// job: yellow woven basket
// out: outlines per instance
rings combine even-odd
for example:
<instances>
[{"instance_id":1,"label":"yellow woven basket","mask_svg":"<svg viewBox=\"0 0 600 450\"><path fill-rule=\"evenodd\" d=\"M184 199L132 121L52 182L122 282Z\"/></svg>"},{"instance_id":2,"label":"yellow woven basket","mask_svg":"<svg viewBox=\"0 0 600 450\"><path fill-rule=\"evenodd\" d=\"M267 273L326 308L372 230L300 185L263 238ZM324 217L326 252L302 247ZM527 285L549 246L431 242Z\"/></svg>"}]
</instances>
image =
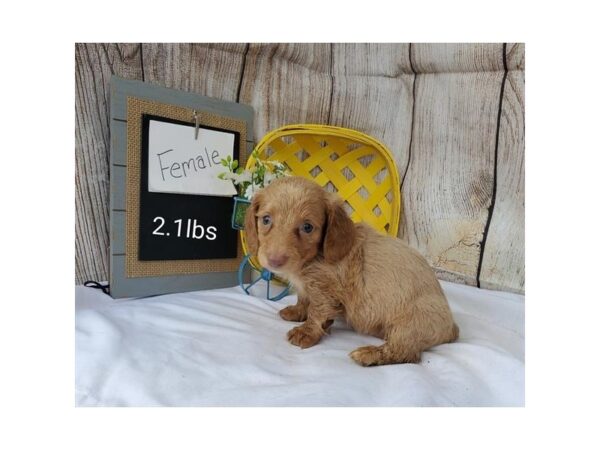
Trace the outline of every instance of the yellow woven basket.
<instances>
[{"instance_id":1,"label":"yellow woven basket","mask_svg":"<svg viewBox=\"0 0 600 450\"><path fill-rule=\"evenodd\" d=\"M311 179L328 190L336 192L345 202L346 209L354 222L364 221L383 233L396 236L398 231L401 205L400 185L397 169L393 158L387 147L372 137L355 130L332 126L308 124L298 124L285 126L266 134L256 147L258 157L262 160L275 160L286 164L294 175ZM255 158L250 155L245 168L252 168L255 164ZM247 246L244 231L241 235L243 250L247 254ZM250 263L258 269L257 261L252 258Z\"/></svg>"}]
</instances>

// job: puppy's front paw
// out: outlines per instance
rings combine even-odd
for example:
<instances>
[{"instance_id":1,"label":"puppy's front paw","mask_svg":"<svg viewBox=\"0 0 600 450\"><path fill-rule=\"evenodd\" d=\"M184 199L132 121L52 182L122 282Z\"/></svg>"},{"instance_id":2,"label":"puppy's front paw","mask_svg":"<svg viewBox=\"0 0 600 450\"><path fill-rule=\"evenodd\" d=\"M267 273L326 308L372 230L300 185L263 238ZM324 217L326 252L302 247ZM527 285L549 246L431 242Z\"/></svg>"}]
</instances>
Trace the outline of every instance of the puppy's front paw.
<instances>
[{"instance_id":1,"label":"puppy's front paw","mask_svg":"<svg viewBox=\"0 0 600 450\"><path fill-rule=\"evenodd\" d=\"M279 315L286 321L293 321L298 322L305 321L307 317L306 309L297 305L291 305L279 311Z\"/></svg>"},{"instance_id":2,"label":"puppy's front paw","mask_svg":"<svg viewBox=\"0 0 600 450\"><path fill-rule=\"evenodd\" d=\"M383 359L381 353L381 348L374 346L364 346L356 349L350 353L350 357L359 364L363 366L369 366L378 365L383 363Z\"/></svg>"},{"instance_id":3,"label":"puppy's front paw","mask_svg":"<svg viewBox=\"0 0 600 450\"><path fill-rule=\"evenodd\" d=\"M292 344L300 347L303 349L308 348L316 344L320 339L320 334L303 325L294 328L289 331L287 335L288 341Z\"/></svg>"}]
</instances>

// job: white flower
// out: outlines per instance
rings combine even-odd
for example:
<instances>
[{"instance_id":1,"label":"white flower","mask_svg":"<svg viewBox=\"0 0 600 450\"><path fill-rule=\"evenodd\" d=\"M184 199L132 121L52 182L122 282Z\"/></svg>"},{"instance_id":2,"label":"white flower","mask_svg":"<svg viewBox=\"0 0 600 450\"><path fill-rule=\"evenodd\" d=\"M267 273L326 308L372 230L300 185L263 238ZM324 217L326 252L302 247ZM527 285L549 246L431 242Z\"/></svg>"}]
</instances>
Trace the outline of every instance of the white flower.
<instances>
[{"instance_id":1,"label":"white flower","mask_svg":"<svg viewBox=\"0 0 600 450\"><path fill-rule=\"evenodd\" d=\"M241 184L245 182L250 182L252 178L252 174L249 171L245 170L240 174L232 174L234 183L239 184Z\"/></svg>"},{"instance_id":2,"label":"white flower","mask_svg":"<svg viewBox=\"0 0 600 450\"><path fill-rule=\"evenodd\" d=\"M270 184L273 181L278 178L276 174L272 173L273 172L266 171L264 175L264 186L266 186Z\"/></svg>"},{"instance_id":3,"label":"white flower","mask_svg":"<svg viewBox=\"0 0 600 450\"><path fill-rule=\"evenodd\" d=\"M243 170L240 174L231 171L219 174L219 178L233 183L239 190L240 195L250 200L258 190L270 184L275 180L282 177L290 175L288 167L284 164L278 161L262 161L253 153L256 160L256 165L248 169ZM264 174L259 178L258 173ZM233 167L228 166L229 170Z\"/></svg>"},{"instance_id":4,"label":"white flower","mask_svg":"<svg viewBox=\"0 0 600 450\"><path fill-rule=\"evenodd\" d=\"M251 185L248 185L244 194L244 197L249 200L251 200L254 194L260 190L262 188L258 185L254 184L249 184Z\"/></svg>"},{"instance_id":5,"label":"white flower","mask_svg":"<svg viewBox=\"0 0 600 450\"><path fill-rule=\"evenodd\" d=\"M222 178L222 179L227 180L231 180L234 184L239 185L245 182L250 182L252 177L251 173L250 172L245 170L240 174L238 174L233 172L229 172L223 173Z\"/></svg>"},{"instance_id":6,"label":"white flower","mask_svg":"<svg viewBox=\"0 0 600 450\"><path fill-rule=\"evenodd\" d=\"M221 174L220 173L221 179L225 180L229 180L233 181L233 176L234 174L230 172L225 172Z\"/></svg>"}]
</instances>

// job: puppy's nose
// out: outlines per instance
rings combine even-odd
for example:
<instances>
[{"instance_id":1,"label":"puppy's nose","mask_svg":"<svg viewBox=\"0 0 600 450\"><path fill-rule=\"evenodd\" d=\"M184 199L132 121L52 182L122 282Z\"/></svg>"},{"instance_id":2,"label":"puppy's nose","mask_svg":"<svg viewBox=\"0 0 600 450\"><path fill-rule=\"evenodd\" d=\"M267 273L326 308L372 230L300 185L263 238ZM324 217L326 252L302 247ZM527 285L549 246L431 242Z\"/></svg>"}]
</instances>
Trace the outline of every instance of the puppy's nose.
<instances>
[{"instance_id":1,"label":"puppy's nose","mask_svg":"<svg viewBox=\"0 0 600 450\"><path fill-rule=\"evenodd\" d=\"M269 256L268 259L269 266L273 268L277 268L283 266L288 260L288 256L283 254L281 254L277 255Z\"/></svg>"}]
</instances>

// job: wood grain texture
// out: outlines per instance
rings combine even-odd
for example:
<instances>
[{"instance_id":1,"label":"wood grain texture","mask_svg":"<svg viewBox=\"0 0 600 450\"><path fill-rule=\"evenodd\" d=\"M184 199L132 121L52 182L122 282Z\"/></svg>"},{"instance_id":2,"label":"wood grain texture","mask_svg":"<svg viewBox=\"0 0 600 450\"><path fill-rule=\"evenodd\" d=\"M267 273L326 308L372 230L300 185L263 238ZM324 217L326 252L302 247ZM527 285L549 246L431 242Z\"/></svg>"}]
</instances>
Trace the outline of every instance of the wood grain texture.
<instances>
[{"instance_id":1,"label":"wood grain texture","mask_svg":"<svg viewBox=\"0 0 600 450\"><path fill-rule=\"evenodd\" d=\"M375 44L333 44L333 82L332 103L328 124L355 129L371 135L385 144L393 154L400 176L405 172L408 161L412 119L414 75L410 73L409 45Z\"/></svg>"},{"instance_id":2,"label":"wood grain texture","mask_svg":"<svg viewBox=\"0 0 600 450\"><path fill-rule=\"evenodd\" d=\"M413 44L413 67L417 73L465 72L499 71L503 71L503 48L502 44L497 43L489 44L465 44L459 43L447 44L434 43L430 44Z\"/></svg>"},{"instance_id":3,"label":"wood grain texture","mask_svg":"<svg viewBox=\"0 0 600 450\"><path fill-rule=\"evenodd\" d=\"M331 66L331 44L251 44L248 51L241 90L240 101L255 107L255 119L254 126L255 136L259 139L269 131L286 124L299 123L327 123L330 107L332 87Z\"/></svg>"},{"instance_id":4,"label":"wood grain texture","mask_svg":"<svg viewBox=\"0 0 600 450\"><path fill-rule=\"evenodd\" d=\"M508 70L516 70L525 71L525 43L507 43L507 66Z\"/></svg>"},{"instance_id":5,"label":"wood grain texture","mask_svg":"<svg viewBox=\"0 0 600 450\"><path fill-rule=\"evenodd\" d=\"M167 87L200 94L224 100L236 101L238 87L244 63L245 44L142 44L144 77L144 81L161 85Z\"/></svg>"},{"instance_id":6,"label":"wood grain texture","mask_svg":"<svg viewBox=\"0 0 600 450\"><path fill-rule=\"evenodd\" d=\"M441 278L475 286L479 257L480 245L490 203L493 183L495 139L502 72L483 72L479 73L454 73L424 74L417 76L412 158L403 189L404 215L400 235L425 256Z\"/></svg>"},{"instance_id":7,"label":"wood grain texture","mask_svg":"<svg viewBox=\"0 0 600 450\"><path fill-rule=\"evenodd\" d=\"M503 70L503 44L233 44L80 44L76 46L76 282L108 278L108 150L109 146L108 83L112 74L223 99L250 104L255 110L254 132L257 140L272 129L291 123L327 123L361 130L384 142L394 154L401 176L405 174L400 236L424 254L442 278L475 285L478 268L480 286L522 292L524 288L523 184L525 44L509 43L506 47L507 78L498 130L498 149L495 179L494 174L495 139ZM480 252L494 185L496 194L482 256Z\"/></svg>"},{"instance_id":8,"label":"wood grain texture","mask_svg":"<svg viewBox=\"0 0 600 450\"><path fill-rule=\"evenodd\" d=\"M524 247L524 218L525 214L524 167L525 136L524 111L524 73L520 71L509 71L505 87L499 130L497 176L497 193L484 253L480 278L480 285L484 288L506 290L520 293L524 292L525 274Z\"/></svg>"},{"instance_id":9,"label":"wood grain texture","mask_svg":"<svg viewBox=\"0 0 600 450\"><path fill-rule=\"evenodd\" d=\"M76 68L75 79L76 83L75 108L75 144L76 222L75 226L76 234L76 282L81 283L87 279L108 280L109 218L109 121L109 83L112 73L131 78L141 78L141 64L138 44L76 44L75 49Z\"/></svg>"},{"instance_id":10,"label":"wood grain texture","mask_svg":"<svg viewBox=\"0 0 600 450\"><path fill-rule=\"evenodd\" d=\"M249 55L259 58L264 58L285 61L295 65L301 66L310 70L323 73L330 73L331 67L331 48L332 44L326 43L300 43L252 43L249 47Z\"/></svg>"},{"instance_id":11,"label":"wood grain texture","mask_svg":"<svg viewBox=\"0 0 600 450\"><path fill-rule=\"evenodd\" d=\"M337 77L342 76L373 76L391 78L397 78L404 74L412 74L411 64L409 56L409 44L377 43L341 43L337 44L333 44L333 75Z\"/></svg>"}]
</instances>

